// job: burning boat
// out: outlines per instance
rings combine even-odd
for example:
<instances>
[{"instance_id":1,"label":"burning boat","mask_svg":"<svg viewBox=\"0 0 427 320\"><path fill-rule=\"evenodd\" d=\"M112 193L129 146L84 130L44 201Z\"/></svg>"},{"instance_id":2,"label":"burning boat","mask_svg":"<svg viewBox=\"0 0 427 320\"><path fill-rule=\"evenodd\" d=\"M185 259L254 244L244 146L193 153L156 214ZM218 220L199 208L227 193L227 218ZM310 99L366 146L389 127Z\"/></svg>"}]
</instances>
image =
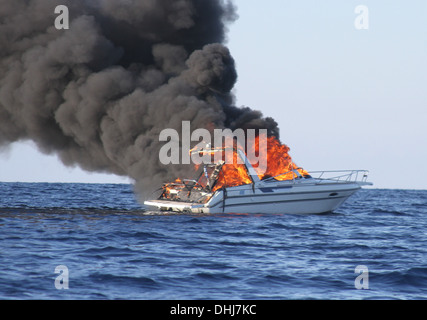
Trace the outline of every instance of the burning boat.
<instances>
[{"instance_id":1,"label":"burning boat","mask_svg":"<svg viewBox=\"0 0 427 320\"><path fill-rule=\"evenodd\" d=\"M179 180L163 185L159 199L144 202L148 209L170 212L213 214L224 213L239 213L250 214L255 213L278 214L318 214L334 211L363 186L373 184L367 181L368 170L324 171L308 172L294 164L287 154L288 148L274 141L276 147L272 154L276 156L268 172L260 174L256 167L252 165L245 153L242 149L233 149L234 156L239 158L240 162L229 164L222 160L210 164L200 165L195 179ZM220 152L225 152L227 148L219 149L206 149L201 152L212 154Z\"/></svg>"}]
</instances>

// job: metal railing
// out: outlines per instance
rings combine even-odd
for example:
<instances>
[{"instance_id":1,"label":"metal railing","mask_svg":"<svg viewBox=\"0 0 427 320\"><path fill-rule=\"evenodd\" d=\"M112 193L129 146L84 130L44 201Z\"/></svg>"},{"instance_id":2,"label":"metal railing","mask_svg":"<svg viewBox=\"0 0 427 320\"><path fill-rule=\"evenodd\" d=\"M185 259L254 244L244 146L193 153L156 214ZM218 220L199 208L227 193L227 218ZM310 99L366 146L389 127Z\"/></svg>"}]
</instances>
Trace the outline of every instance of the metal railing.
<instances>
[{"instance_id":1,"label":"metal railing","mask_svg":"<svg viewBox=\"0 0 427 320\"><path fill-rule=\"evenodd\" d=\"M347 183L354 182L366 184L372 184L367 181L369 170L344 170L322 171L311 171L307 173L310 175L303 175L296 169L263 180L265 181L272 180L281 176L290 175L288 174L292 173L292 179L285 179L288 181L298 182L302 179L312 179L316 181L316 183L326 183L335 182ZM279 178L275 180L280 180Z\"/></svg>"},{"instance_id":2,"label":"metal railing","mask_svg":"<svg viewBox=\"0 0 427 320\"><path fill-rule=\"evenodd\" d=\"M367 180L369 172L368 170L335 170L333 171L313 171L309 172L312 178L320 180L320 183L324 181L344 182L351 182L368 183Z\"/></svg>"}]
</instances>

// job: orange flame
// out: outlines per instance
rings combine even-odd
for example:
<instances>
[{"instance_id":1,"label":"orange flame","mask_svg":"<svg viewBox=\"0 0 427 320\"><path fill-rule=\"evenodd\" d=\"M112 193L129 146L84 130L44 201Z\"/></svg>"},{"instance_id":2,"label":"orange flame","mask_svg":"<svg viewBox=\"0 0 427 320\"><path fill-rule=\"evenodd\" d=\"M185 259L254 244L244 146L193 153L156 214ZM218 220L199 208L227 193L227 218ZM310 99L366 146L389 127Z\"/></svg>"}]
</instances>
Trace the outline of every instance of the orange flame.
<instances>
[{"instance_id":1,"label":"orange flame","mask_svg":"<svg viewBox=\"0 0 427 320\"><path fill-rule=\"evenodd\" d=\"M239 164L237 160L237 154L238 153L234 152L233 163L231 164L224 164L221 172L217 182L215 186L212 190L214 192L219 189L227 187L231 187L248 184L252 183L252 179L250 177L244 164Z\"/></svg>"},{"instance_id":2,"label":"orange flame","mask_svg":"<svg viewBox=\"0 0 427 320\"><path fill-rule=\"evenodd\" d=\"M263 154L260 148L260 138L258 135L254 141L247 141L247 150L252 152L246 152L248 159L256 172L260 180L272 177L281 181L297 178L297 174L292 170L296 170L302 176L308 176L309 173L295 164L289 154L290 148L284 144L281 144L279 140L274 136L266 138L266 153ZM213 190L213 192L222 188L249 184L253 182L244 164L238 164L237 159L237 152L234 152L234 160L232 164L226 164L223 166L221 174ZM259 168L259 163L262 163L261 159L249 158L251 156L266 157L267 169L265 172Z\"/></svg>"},{"instance_id":3,"label":"orange flame","mask_svg":"<svg viewBox=\"0 0 427 320\"><path fill-rule=\"evenodd\" d=\"M301 176L307 176L310 174L303 169L298 167L292 160L291 156L289 154L290 148L286 145L281 143L276 137L272 136L267 138L267 154L266 152L267 160L267 170L264 172L260 171L257 165L253 163L253 159L249 159L249 160L254 168L258 175L261 180L271 177L275 177L275 179L282 181L287 180L291 180L297 177L297 174L292 170L297 170ZM254 148L258 154L259 152L259 141L260 137L256 137L254 142L247 147ZM254 154L253 150L250 154ZM261 154L260 154L260 156L266 156Z\"/></svg>"},{"instance_id":4,"label":"orange flame","mask_svg":"<svg viewBox=\"0 0 427 320\"><path fill-rule=\"evenodd\" d=\"M258 135L254 141L247 141L247 150L246 154L249 162L253 167L260 180L274 177L277 180L281 181L294 179L298 177L294 171L296 171L302 176L308 176L309 173L295 164L289 154L290 149L287 145L283 144L275 137L266 137L267 141L262 141L267 147L265 153L260 150L260 138ZM244 149L240 146L227 146L229 149L234 147L233 158L233 163L226 162L222 167L215 185L212 189L213 193L219 189L254 183L245 165L238 161L237 147ZM175 195L170 191L178 185L183 183L179 178L173 183L164 185L164 196L167 198L173 198ZM222 150L213 149L213 151L207 152L213 160L215 155L219 152L222 152L222 160L225 161L226 154ZM207 180L203 174L199 180L199 184L206 188ZM266 170L262 170L258 165L263 162L267 164ZM195 165L195 169L199 170L199 165ZM268 157L266 159L260 157Z\"/></svg>"}]
</instances>

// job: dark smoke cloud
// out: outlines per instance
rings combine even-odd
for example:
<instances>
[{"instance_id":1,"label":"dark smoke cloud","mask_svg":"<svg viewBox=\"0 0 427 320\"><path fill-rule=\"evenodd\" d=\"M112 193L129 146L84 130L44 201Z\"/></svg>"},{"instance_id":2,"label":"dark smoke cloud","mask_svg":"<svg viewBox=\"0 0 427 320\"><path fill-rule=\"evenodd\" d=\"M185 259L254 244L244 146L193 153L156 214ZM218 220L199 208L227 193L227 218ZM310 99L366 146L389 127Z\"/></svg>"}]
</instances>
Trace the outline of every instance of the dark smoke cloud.
<instances>
[{"instance_id":1,"label":"dark smoke cloud","mask_svg":"<svg viewBox=\"0 0 427 320\"><path fill-rule=\"evenodd\" d=\"M163 182L185 173L186 167L161 166L158 157L160 148L159 133L166 128L173 128L180 132L182 121L191 121L192 128L267 128L271 134L278 135L277 124L257 111L233 106L232 90L237 78L234 61L229 51L223 44L226 39L226 25L236 19L236 11L231 2L216 0L0 0L0 147L21 140L33 140L42 152L57 154L64 164L70 166L77 165L86 170L128 176L135 180L137 190L151 191ZM57 5L67 5L70 13L70 29L58 31L54 26L56 15L53 11Z\"/></svg>"}]
</instances>

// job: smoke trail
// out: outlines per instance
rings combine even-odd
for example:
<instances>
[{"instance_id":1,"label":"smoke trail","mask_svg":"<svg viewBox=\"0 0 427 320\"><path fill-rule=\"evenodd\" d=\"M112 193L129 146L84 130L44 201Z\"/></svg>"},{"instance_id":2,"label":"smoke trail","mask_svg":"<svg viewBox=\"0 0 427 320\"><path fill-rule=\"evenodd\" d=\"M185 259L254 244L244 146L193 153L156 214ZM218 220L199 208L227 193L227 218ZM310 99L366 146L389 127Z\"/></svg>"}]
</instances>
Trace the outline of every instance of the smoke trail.
<instances>
[{"instance_id":1,"label":"smoke trail","mask_svg":"<svg viewBox=\"0 0 427 320\"><path fill-rule=\"evenodd\" d=\"M105 172L128 176L135 180L137 190L151 191L161 183L183 173L187 168L183 166L165 167L159 161L159 133L165 128L181 129L182 121L191 121L192 128L267 128L271 134L278 135L277 124L270 118L263 118L261 112L233 106L232 90L237 78L234 61L224 44L227 24L236 19L236 11L232 3L218 0L15 0L0 0L0 147L16 141L32 139L43 153L56 153L66 166L79 166L87 171ZM58 31L54 26L55 15L54 10L57 5L67 5L70 13L70 29Z\"/></svg>"}]
</instances>

